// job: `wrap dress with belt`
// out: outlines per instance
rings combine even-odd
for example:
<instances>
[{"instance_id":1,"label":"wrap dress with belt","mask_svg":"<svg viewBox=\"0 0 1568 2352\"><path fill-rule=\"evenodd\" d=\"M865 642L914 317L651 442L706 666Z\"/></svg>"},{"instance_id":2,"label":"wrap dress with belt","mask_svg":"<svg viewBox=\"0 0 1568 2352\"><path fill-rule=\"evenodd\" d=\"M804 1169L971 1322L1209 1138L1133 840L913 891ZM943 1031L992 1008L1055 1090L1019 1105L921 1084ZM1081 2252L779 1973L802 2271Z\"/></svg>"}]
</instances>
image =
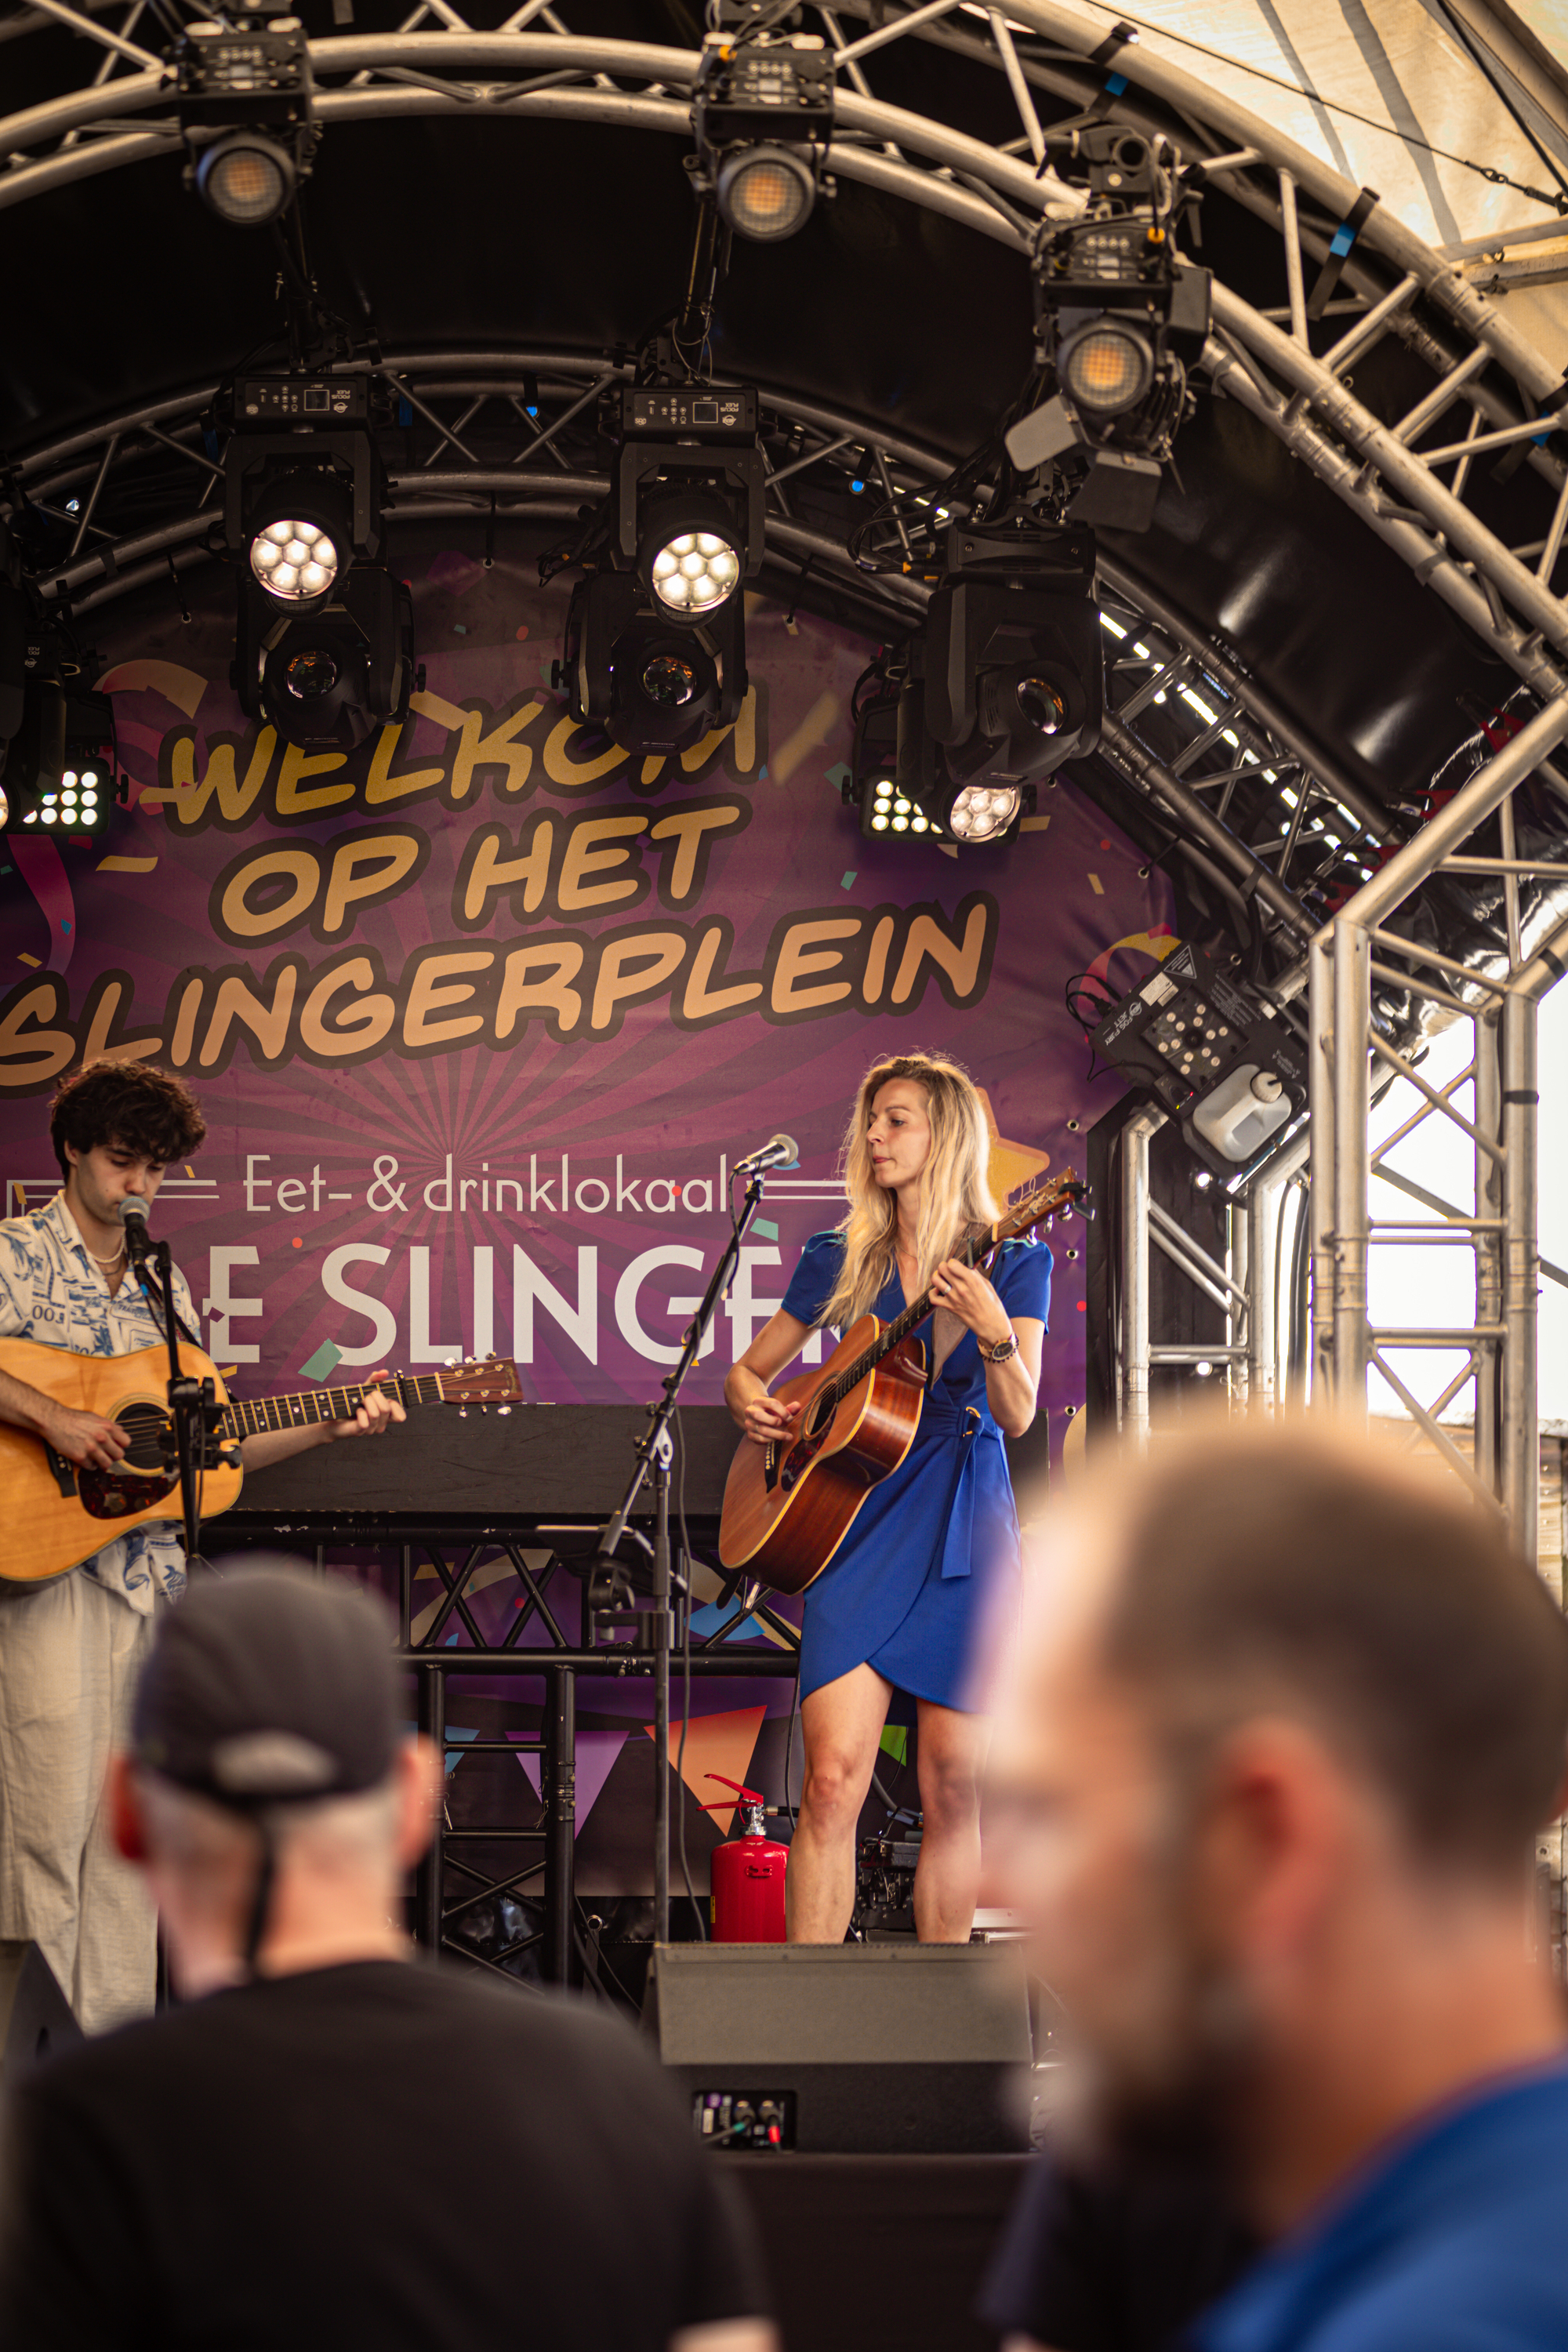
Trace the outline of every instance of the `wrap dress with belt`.
<instances>
[{"instance_id":1,"label":"wrap dress with belt","mask_svg":"<svg viewBox=\"0 0 1568 2352\"><path fill-rule=\"evenodd\" d=\"M1004 1439L986 1402L985 1368L973 1333L964 1329L925 1399L915 1440L900 1466L868 1493L833 1561L808 1589L802 1628L801 1697L866 1663L906 1695L968 1712L977 1708L971 1676L977 1640L1002 1600L1001 1585L1019 1572L1019 1531ZM1052 1254L1042 1242L1005 1243L988 1272L1009 1317L1048 1320ZM835 1230L808 1240L782 1304L800 1322L816 1325L837 1279L844 1237ZM895 1267L871 1310L885 1323L900 1315L907 1302ZM930 1346L930 1325L918 1335Z\"/></svg>"}]
</instances>

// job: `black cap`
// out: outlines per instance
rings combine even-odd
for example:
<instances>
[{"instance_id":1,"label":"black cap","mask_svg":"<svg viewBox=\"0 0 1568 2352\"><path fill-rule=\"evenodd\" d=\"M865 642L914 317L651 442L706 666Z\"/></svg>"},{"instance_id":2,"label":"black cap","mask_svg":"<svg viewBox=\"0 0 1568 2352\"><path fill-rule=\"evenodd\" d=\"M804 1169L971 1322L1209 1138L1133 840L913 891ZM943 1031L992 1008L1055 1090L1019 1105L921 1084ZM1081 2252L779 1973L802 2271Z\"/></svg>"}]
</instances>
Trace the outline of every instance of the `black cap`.
<instances>
[{"instance_id":1,"label":"black cap","mask_svg":"<svg viewBox=\"0 0 1568 2352\"><path fill-rule=\"evenodd\" d=\"M132 1717L132 1760L150 1771L237 1810L353 1793L378 1784L391 1770L400 1737L402 1710L387 1615L358 1589L339 1579L318 1577L301 1564L269 1559L201 1579L163 1618L139 1685Z\"/></svg>"}]
</instances>

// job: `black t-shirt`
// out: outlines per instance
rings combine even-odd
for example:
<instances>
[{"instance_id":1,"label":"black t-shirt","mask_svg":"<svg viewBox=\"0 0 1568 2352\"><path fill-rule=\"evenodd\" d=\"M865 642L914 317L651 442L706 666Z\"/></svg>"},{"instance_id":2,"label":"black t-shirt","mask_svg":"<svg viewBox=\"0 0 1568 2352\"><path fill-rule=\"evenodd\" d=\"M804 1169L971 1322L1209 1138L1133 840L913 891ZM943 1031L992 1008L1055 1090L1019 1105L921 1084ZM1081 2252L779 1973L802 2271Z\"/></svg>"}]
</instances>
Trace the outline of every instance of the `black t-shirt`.
<instances>
[{"instance_id":1,"label":"black t-shirt","mask_svg":"<svg viewBox=\"0 0 1568 2352\"><path fill-rule=\"evenodd\" d=\"M985 2281L980 2315L1003 2335L1024 2335L1055 2352L1168 2352L1195 2318L1230 2288L1258 2251L1255 2241L1206 2183L1126 2181L1074 2172L1047 2156L1032 2164Z\"/></svg>"},{"instance_id":2,"label":"black t-shirt","mask_svg":"<svg viewBox=\"0 0 1568 2352\"><path fill-rule=\"evenodd\" d=\"M260 1981L125 2029L43 2065L14 2096L0 2285L0 2346L40 2352L258 2351L475 2352L522 2344L536 2352L662 2352L676 2329L765 2310L750 2237L666 2081L624 2025L585 2008L413 1964L375 1960Z\"/></svg>"}]
</instances>

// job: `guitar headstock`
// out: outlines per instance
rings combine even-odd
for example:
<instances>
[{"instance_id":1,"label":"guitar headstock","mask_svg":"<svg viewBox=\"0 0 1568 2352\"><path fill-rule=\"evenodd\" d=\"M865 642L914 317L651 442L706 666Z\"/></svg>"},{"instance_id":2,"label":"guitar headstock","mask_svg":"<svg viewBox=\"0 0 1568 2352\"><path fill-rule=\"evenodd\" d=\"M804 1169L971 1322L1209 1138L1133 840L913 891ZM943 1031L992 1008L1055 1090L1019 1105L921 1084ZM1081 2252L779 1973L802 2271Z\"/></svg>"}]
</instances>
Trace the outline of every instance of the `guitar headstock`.
<instances>
[{"instance_id":1,"label":"guitar headstock","mask_svg":"<svg viewBox=\"0 0 1568 2352\"><path fill-rule=\"evenodd\" d=\"M516 1363L493 1354L480 1360L447 1365L437 1377L442 1402L465 1407L496 1405L508 1407L521 1401L521 1391Z\"/></svg>"},{"instance_id":2,"label":"guitar headstock","mask_svg":"<svg viewBox=\"0 0 1568 2352\"><path fill-rule=\"evenodd\" d=\"M996 1245L1028 1232L1086 1202L1088 1188L1070 1168L1035 1191L1001 1218L993 1229Z\"/></svg>"}]
</instances>

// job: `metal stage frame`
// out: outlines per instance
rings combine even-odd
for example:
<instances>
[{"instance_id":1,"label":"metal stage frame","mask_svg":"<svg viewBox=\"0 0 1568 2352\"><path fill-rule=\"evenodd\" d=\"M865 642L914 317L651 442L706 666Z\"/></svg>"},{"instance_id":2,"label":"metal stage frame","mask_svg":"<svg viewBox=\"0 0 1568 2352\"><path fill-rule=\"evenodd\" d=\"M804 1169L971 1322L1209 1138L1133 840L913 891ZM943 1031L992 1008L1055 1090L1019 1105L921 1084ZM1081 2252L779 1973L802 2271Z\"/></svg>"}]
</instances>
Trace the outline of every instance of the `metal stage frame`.
<instances>
[{"instance_id":1,"label":"metal stage frame","mask_svg":"<svg viewBox=\"0 0 1568 2352\"><path fill-rule=\"evenodd\" d=\"M455 1827L443 1802L434 1845L415 1876L414 1926L416 1940L431 1955L445 1951L518 1982L500 1963L536 1947L544 1982L563 1987L579 1979L575 1953L575 1757L577 1692L582 1682L653 1678L655 1654L626 1641L595 1639L584 1571L599 1522L540 1528L522 1512L486 1525L383 1517L333 1522L331 1549L397 1551L398 1664L414 1677L417 1730L446 1753L448 1684L454 1678L501 1675L542 1682L541 1733L537 1738L463 1739L460 1754L535 1754L540 1759L542 1816L536 1823ZM543 1927L488 1957L453 1937L453 1924L481 1903L532 1886L542 1882ZM694 1679L795 1679L795 1648L745 1646L731 1638L693 1640L689 1664ZM502 1643L489 1643L470 1607L472 1580L504 1557L521 1603ZM551 1606L545 1590L557 1566L580 1577L581 1616L574 1633ZM277 1516L240 1509L226 1516L225 1530L270 1547L278 1543ZM468 1858L476 1849L521 1846L529 1857L497 1877ZM434 1568L442 1590L433 1616L416 1600L416 1576L422 1564ZM717 1528L707 1514L688 1512L697 1544ZM327 1544L317 1529L317 1571L325 1573ZM783 1621L769 1618L776 1640L794 1633ZM552 1536L577 1537L577 1546L556 1549ZM455 1629L470 1646L447 1646Z\"/></svg>"},{"instance_id":2,"label":"metal stage frame","mask_svg":"<svg viewBox=\"0 0 1568 2352\"><path fill-rule=\"evenodd\" d=\"M1302 899L1317 864L1389 840L1386 824L1332 761L1159 592L1107 562L1108 609L1128 630L1110 650L1104 753L1211 883L1249 902L1293 966L1281 995L1289 1009L1306 989L1314 1078L1310 1139L1317 1394L1359 1415L1373 1365L1422 1433L1510 1512L1519 1541L1534 1545L1535 1008L1560 970L1561 909L1546 902L1521 919L1510 801L1528 772L1568 800L1568 779L1551 756L1568 726L1568 604L1553 587L1568 527L1568 468L1539 441L1568 418L1561 372L1479 289L1508 279L1501 232L1452 255L1432 248L1341 174L1182 68L1048 0L984 9L943 0L887 14L880 0L809 5L839 75L829 171L962 223L1024 257L1040 216L1070 217L1084 199L1047 167L1039 100L1170 138L1181 160L1279 240L1279 303L1259 309L1221 280L1201 373L1259 422L1536 694L1542 712L1422 830L1323 929ZM521 124L535 117L689 141L696 51L573 34L552 0L525 0L495 32L475 31L450 0L418 0L403 30L310 43L322 132L374 118L438 116ZM399 520L466 517L478 530L573 512L605 485L568 467L560 435L623 370L620 361L490 351L364 361L439 440L393 488ZM26 494L74 524L69 559L44 589L81 613L208 560L217 470L198 430L211 386L202 385L17 455L9 502ZM1373 1331L1365 1310L1368 1249L1426 1236L1373 1223L1368 1191L1381 1166L1367 1142L1371 1087L1408 1077L1431 1115L1460 1123L1478 1157L1475 1203L1424 1203L1477 1267L1476 1316L1457 1332ZM1149 1250L1169 1245L1226 1306L1231 1384L1261 1400L1276 1386L1279 1206L1299 1167L1279 1159L1234 1208L1227 1262L1196 1260L1148 1211L1146 1118L1124 1159L1118 1420L1135 1436L1147 1431ZM129 0L115 24L47 0L42 13L76 29L100 62L80 89L0 121L0 207L180 148L163 60L138 40L145 0ZM769 564L775 585L810 562L835 591L901 625L919 616L919 589L856 572L842 545L798 518L791 481L861 468L905 514L954 461L868 420L763 386L763 418L788 444L767 480ZM1477 972L1386 929L1390 916L1426 877L1443 870L1503 877L1510 936L1499 969ZM994 74L1016 131L993 145L944 117L879 100L872 85L884 50L911 39ZM1474 1118L1436 1097L1374 1016L1371 987L1395 956L1399 987L1476 1029ZM1479 460L1516 447L1548 493L1538 538L1507 546L1468 503ZM189 469L190 495L119 541L93 522L110 478L173 454ZM1403 416L1388 423L1355 394L1352 373L1389 336L1424 365L1430 383ZM1400 1379L1390 1354L1436 1341L1458 1348L1470 1368L1446 1398L1421 1402ZM1137 731L1140 710L1160 698L1197 719L1182 761L1163 761ZM1475 1464L1467 1465L1438 1422L1468 1379L1476 1385ZM510 463L487 462L464 436L502 415L518 439ZM1259 776L1276 789L1272 818L1235 822L1234 794ZM1468 856L1464 845L1495 813L1505 830L1500 859ZM1329 350L1311 349L1311 310L1337 322ZM1308 302L1306 267L1338 274Z\"/></svg>"}]
</instances>

